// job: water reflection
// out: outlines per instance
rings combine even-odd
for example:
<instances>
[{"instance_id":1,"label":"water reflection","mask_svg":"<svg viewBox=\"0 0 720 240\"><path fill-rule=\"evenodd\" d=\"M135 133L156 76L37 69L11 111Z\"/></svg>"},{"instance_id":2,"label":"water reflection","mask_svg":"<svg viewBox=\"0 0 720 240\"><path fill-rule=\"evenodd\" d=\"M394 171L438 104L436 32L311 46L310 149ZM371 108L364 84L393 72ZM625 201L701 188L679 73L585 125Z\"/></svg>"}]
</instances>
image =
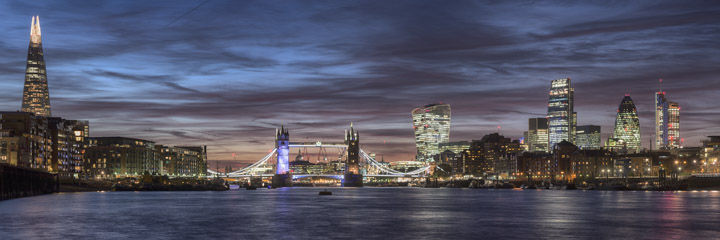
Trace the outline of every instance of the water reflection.
<instances>
[{"instance_id":1,"label":"water reflection","mask_svg":"<svg viewBox=\"0 0 720 240\"><path fill-rule=\"evenodd\" d=\"M415 239L502 238L603 238L664 239L715 238L719 236L720 216L720 191L680 192L621 192L587 191L437 189L392 188L331 189L333 196L319 196L317 188L286 188L273 190L263 189L253 191L237 190L225 192L135 192L65 193L5 201L0 203L0 236L5 239L72 238L117 239L140 238L254 238L276 239L361 238Z\"/></svg>"}]
</instances>

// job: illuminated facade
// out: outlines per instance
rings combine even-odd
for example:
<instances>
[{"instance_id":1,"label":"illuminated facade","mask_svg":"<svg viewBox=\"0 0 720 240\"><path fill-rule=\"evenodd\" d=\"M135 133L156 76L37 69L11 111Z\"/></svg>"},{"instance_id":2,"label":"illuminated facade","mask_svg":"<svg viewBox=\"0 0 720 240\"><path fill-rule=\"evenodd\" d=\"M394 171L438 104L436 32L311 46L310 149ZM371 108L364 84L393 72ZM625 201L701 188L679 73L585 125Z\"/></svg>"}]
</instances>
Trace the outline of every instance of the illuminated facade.
<instances>
[{"instance_id":1,"label":"illuminated facade","mask_svg":"<svg viewBox=\"0 0 720 240\"><path fill-rule=\"evenodd\" d=\"M524 137L525 145L527 145L527 151L532 152L548 152L548 118L529 118L529 127L527 132L525 132Z\"/></svg>"},{"instance_id":2,"label":"illuminated facade","mask_svg":"<svg viewBox=\"0 0 720 240\"><path fill-rule=\"evenodd\" d=\"M176 177L192 177L205 176L207 172L207 153L206 146L179 146L173 147L157 145L155 147L160 166L160 174Z\"/></svg>"},{"instance_id":3,"label":"illuminated facade","mask_svg":"<svg viewBox=\"0 0 720 240\"><path fill-rule=\"evenodd\" d=\"M276 137L277 159L276 174L289 174L289 131L282 126L280 130L276 129Z\"/></svg>"},{"instance_id":4,"label":"illuminated facade","mask_svg":"<svg viewBox=\"0 0 720 240\"><path fill-rule=\"evenodd\" d=\"M655 127L656 149L669 149L678 148L680 145L679 129L680 125L679 120L680 108L678 103L667 100L664 92L656 92L655 97L655 102L656 106L655 113Z\"/></svg>"},{"instance_id":5,"label":"illuminated facade","mask_svg":"<svg viewBox=\"0 0 720 240\"><path fill-rule=\"evenodd\" d=\"M469 148L471 144L469 141L459 141L457 142L456 142L439 143L439 150L441 153L446 151L450 151L455 154L459 154L460 153L464 150Z\"/></svg>"},{"instance_id":6,"label":"illuminated facade","mask_svg":"<svg viewBox=\"0 0 720 240\"><path fill-rule=\"evenodd\" d=\"M626 94L618 108L614 131L612 139L615 143L605 145L615 145L615 148L622 149L627 149L628 152L638 152L641 148L641 141L639 120L636 108L632 99L629 95Z\"/></svg>"},{"instance_id":7,"label":"illuminated facade","mask_svg":"<svg viewBox=\"0 0 720 240\"><path fill-rule=\"evenodd\" d=\"M421 108L416 108L412 111L413 125L415 136L417 151L417 157L418 161L429 162L434 161L433 155L434 156L439 154L439 143L449 143L451 112L450 104L433 104L427 105Z\"/></svg>"},{"instance_id":8,"label":"illuminated facade","mask_svg":"<svg viewBox=\"0 0 720 240\"><path fill-rule=\"evenodd\" d=\"M146 172L153 174L159 174L162 168L161 164L156 155L155 142L139 139L120 137L93 137L88 139L88 147L85 154L84 177L91 179L109 179L129 177L136 177L142 175Z\"/></svg>"},{"instance_id":9,"label":"illuminated facade","mask_svg":"<svg viewBox=\"0 0 720 240\"><path fill-rule=\"evenodd\" d=\"M593 125L585 125L581 126L577 126L575 139L576 145L579 149L586 150L595 150L601 148L601 126Z\"/></svg>"},{"instance_id":10,"label":"illuminated facade","mask_svg":"<svg viewBox=\"0 0 720 240\"><path fill-rule=\"evenodd\" d=\"M548 148L550 149L558 143L564 140L574 143L574 138L577 115L574 111L574 90L571 86L571 78L552 80L548 106L548 112L547 116L548 122Z\"/></svg>"},{"instance_id":11,"label":"illuminated facade","mask_svg":"<svg viewBox=\"0 0 720 240\"><path fill-rule=\"evenodd\" d=\"M69 120L56 117L49 117L48 122L49 131L52 142L52 149L51 160L48 169L49 172L58 173L60 179L65 180L79 179L83 169L84 155L88 142L86 140L89 136L89 121Z\"/></svg>"},{"instance_id":12,"label":"illuminated facade","mask_svg":"<svg viewBox=\"0 0 720 240\"><path fill-rule=\"evenodd\" d=\"M25 112L0 112L0 162L21 167L36 169L44 171L53 171L51 166L52 150L52 137L48 127L48 119L44 117Z\"/></svg>"},{"instance_id":13,"label":"illuminated facade","mask_svg":"<svg viewBox=\"0 0 720 240\"><path fill-rule=\"evenodd\" d=\"M32 18L31 31L31 38L29 44L23 96L21 111L33 113L37 116L47 117L51 117L51 111L46 69L42 46L40 25L38 15Z\"/></svg>"}]
</instances>

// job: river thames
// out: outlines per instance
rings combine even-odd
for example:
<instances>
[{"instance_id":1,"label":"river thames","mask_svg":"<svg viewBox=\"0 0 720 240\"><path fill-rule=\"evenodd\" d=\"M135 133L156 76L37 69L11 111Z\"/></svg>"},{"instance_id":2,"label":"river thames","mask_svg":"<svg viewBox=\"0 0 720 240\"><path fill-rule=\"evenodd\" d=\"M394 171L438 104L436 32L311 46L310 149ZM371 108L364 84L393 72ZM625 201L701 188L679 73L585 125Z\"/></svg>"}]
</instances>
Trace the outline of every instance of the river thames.
<instances>
[{"instance_id":1,"label":"river thames","mask_svg":"<svg viewBox=\"0 0 720 240\"><path fill-rule=\"evenodd\" d=\"M234 190L223 192L104 192L64 193L17 199L0 202L0 236L4 239L284 239L486 239L496 238L549 239L563 238L580 239L703 239L720 238L720 191L685 192L514 190L436 189L410 188L331 188L332 196L318 196L319 188L282 188L284 189Z\"/></svg>"}]
</instances>

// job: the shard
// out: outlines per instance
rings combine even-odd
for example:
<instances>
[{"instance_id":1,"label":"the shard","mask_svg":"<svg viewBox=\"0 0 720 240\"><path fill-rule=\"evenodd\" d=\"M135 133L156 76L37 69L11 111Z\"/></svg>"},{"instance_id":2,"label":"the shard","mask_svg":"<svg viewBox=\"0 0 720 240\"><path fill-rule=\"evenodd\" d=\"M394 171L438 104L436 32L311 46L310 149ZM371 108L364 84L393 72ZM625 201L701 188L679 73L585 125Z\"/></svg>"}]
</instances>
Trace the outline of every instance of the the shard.
<instances>
[{"instance_id":1,"label":"the shard","mask_svg":"<svg viewBox=\"0 0 720 240\"><path fill-rule=\"evenodd\" d=\"M24 85L22 106L21 111L33 113L38 116L51 117L51 110L46 70L42 46L40 23L39 22L39 16L33 16L32 21L30 39Z\"/></svg>"}]
</instances>

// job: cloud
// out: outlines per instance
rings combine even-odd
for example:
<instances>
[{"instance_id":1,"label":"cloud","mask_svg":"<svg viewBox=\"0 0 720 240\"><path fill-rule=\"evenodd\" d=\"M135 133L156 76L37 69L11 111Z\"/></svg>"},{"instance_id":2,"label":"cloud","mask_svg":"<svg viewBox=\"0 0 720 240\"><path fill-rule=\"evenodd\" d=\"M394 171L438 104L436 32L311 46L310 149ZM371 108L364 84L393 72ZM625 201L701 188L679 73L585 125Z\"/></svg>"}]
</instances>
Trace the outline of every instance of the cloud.
<instances>
[{"instance_id":1,"label":"cloud","mask_svg":"<svg viewBox=\"0 0 720 240\"><path fill-rule=\"evenodd\" d=\"M91 121L91 136L123 136L144 138L168 145L209 145L211 159L228 160L233 152L244 160L260 159L274 143L274 129L283 124L290 127L293 140L341 140L343 131L352 121L363 136L363 146L367 151L384 152L385 160L408 160L415 152L410 109L438 101L452 104L452 141L478 139L502 126L502 134L517 139L527 127L527 119L546 115L550 79L572 77L575 90L575 107L581 124L601 125L606 136L612 130L617 106L625 93L631 94L640 112L643 139L652 135L653 93L659 89L657 78L665 79L663 90L682 106L682 135L688 143L695 143L719 130L713 120L720 107L710 101L720 89L720 50L715 46L720 34L720 5L712 1L684 2L660 1L617 4L577 2L542 2L408 1L376 2L348 1L287 2L279 3L263 1L223 2L210 1L179 19L201 2L181 2L171 5L158 2L100 2L67 4L52 2L0 2L5 13L0 24L5 36L0 42L0 80L0 107L14 111L20 104L30 16L38 13L42 17L43 39L54 115Z\"/></svg>"}]
</instances>

